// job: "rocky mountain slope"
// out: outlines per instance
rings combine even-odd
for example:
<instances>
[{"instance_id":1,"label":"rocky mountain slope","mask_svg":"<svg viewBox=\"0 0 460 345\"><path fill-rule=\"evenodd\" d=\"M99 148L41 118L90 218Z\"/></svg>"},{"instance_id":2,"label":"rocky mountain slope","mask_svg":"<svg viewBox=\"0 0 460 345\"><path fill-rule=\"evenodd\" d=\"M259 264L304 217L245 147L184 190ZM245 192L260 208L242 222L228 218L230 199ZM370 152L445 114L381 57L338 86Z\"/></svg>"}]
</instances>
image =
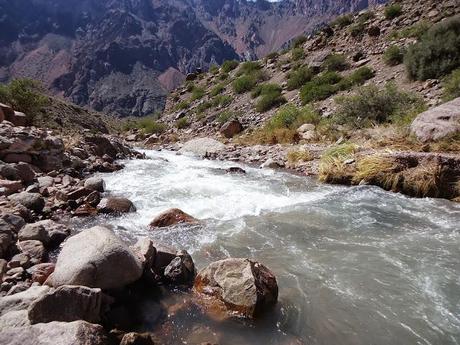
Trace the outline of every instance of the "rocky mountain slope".
<instances>
[{"instance_id":1,"label":"rocky mountain slope","mask_svg":"<svg viewBox=\"0 0 460 345\"><path fill-rule=\"evenodd\" d=\"M188 72L233 58L261 56L280 47L295 36L312 29L321 23L340 13L359 10L379 1L355 0L328 1L324 0L284 0L278 3L229 0L177 0L171 1L129 0L78 1L56 0L0 1L0 26L2 33L0 40L0 80L6 81L11 78L26 77L42 81L55 95L62 96L76 104L88 106L95 110L126 116L138 116L147 115L163 109L167 91L177 86Z\"/></svg>"}]
</instances>

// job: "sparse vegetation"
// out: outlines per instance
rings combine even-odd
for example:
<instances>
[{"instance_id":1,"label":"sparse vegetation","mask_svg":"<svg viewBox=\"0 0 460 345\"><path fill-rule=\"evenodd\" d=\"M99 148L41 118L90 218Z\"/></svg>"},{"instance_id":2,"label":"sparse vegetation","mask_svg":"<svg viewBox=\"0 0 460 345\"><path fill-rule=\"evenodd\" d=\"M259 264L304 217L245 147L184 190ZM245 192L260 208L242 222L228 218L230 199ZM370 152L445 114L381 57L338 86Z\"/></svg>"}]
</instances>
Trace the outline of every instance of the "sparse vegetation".
<instances>
[{"instance_id":1,"label":"sparse vegetation","mask_svg":"<svg viewBox=\"0 0 460 345\"><path fill-rule=\"evenodd\" d=\"M242 75L233 81L232 84L233 91L238 94L244 93L252 90L256 84L256 80L251 76L246 75Z\"/></svg>"},{"instance_id":2,"label":"sparse vegetation","mask_svg":"<svg viewBox=\"0 0 460 345\"><path fill-rule=\"evenodd\" d=\"M216 95L212 101L212 105L215 107L219 107L217 106L223 107L227 106L231 104L233 100L233 97L229 95Z\"/></svg>"},{"instance_id":3,"label":"sparse vegetation","mask_svg":"<svg viewBox=\"0 0 460 345\"><path fill-rule=\"evenodd\" d=\"M256 72L262 68L262 67L259 61L245 61L247 62L242 63L239 68L237 72L237 76L248 75L253 73Z\"/></svg>"},{"instance_id":4,"label":"sparse vegetation","mask_svg":"<svg viewBox=\"0 0 460 345\"><path fill-rule=\"evenodd\" d=\"M396 166L394 159L387 155L370 155L359 159L356 165L356 171L353 177L353 183L358 184L362 181L369 183L375 183L387 189L391 189L395 188L398 181L393 172Z\"/></svg>"},{"instance_id":5,"label":"sparse vegetation","mask_svg":"<svg viewBox=\"0 0 460 345\"><path fill-rule=\"evenodd\" d=\"M303 48L299 47L297 48L292 49L291 53L291 57L292 61L296 61L300 60L305 57Z\"/></svg>"},{"instance_id":6,"label":"sparse vegetation","mask_svg":"<svg viewBox=\"0 0 460 345\"><path fill-rule=\"evenodd\" d=\"M206 92L204 88L203 87L195 86L194 86L191 91L192 93L190 99L192 101L194 101L200 99L204 96Z\"/></svg>"},{"instance_id":7,"label":"sparse vegetation","mask_svg":"<svg viewBox=\"0 0 460 345\"><path fill-rule=\"evenodd\" d=\"M452 72L443 82L444 89L443 98L447 101L452 100L458 97L460 97L460 69L457 69Z\"/></svg>"},{"instance_id":8,"label":"sparse vegetation","mask_svg":"<svg viewBox=\"0 0 460 345\"><path fill-rule=\"evenodd\" d=\"M190 125L189 120L185 117L183 117L178 120L177 120L175 124L178 129L182 129L186 128Z\"/></svg>"},{"instance_id":9,"label":"sparse vegetation","mask_svg":"<svg viewBox=\"0 0 460 345\"><path fill-rule=\"evenodd\" d=\"M364 34L365 30L365 26L361 21L350 26L348 32L349 30L350 35L355 38L361 38Z\"/></svg>"},{"instance_id":10,"label":"sparse vegetation","mask_svg":"<svg viewBox=\"0 0 460 345\"><path fill-rule=\"evenodd\" d=\"M423 80L442 77L448 74L453 70L460 67L460 16L458 16L438 23L431 27L422 37L419 42L409 47L404 59L405 64L410 78L418 80Z\"/></svg>"},{"instance_id":11,"label":"sparse vegetation","mask_svg":"<svg viewBox=\"0 0 460 345\"><path fill-rule=\"evenodd\" d=\"M209 72L212 74L217 75L219 72L219 66L215 65L216 64L212 64L209 69Z\"/></svg>"},{"instance_id":12,"label":"sparse vegetation","mask_svg":"<svg viewBox=\"0 0 460 345\"><path fill-rule=\"evenodd\" d=\"M358 22L363 24L372 19L375 18L375 13L373 11L369 10L361 14L358 19Z\"/></svg>"},{"instance_id":13,"label":"sparse vegetation","mask_svg":"<svg viewBox=\"0 0 460 345\"><path fill-rule=\"evenodd\" d=\"M190 104L186 101L182 101L180 102L174 107L175 111L185 110L189 108L190 106Z\"/></svg>"},{"instance_id":14,"label":"sparse vegetation","mask_svg":"<svg viewBox=\"0 0 460 345\"><path fill-rule=\"evenodd\" d=\"M307 37L303 35L296 37L293 41L291 47L293 48L297 48L302 47L305 42L307 41Z\"/></svg>"},{"instance_id":15,"label":"sparse vegetation","mask_svg":"<svg viewBox=\"0 0 460 345\"><path fill-rule=\"evenodd\" d=\"M282 91L281 87L276 84L261 84L255 88L251 95L254 98L259 97L259 98L256 104L256 110L259 112L263 112L267 111L272 108L280 105L286 102L286 99L281 95Z\"/></svg>"},{"instance_id":16,"label":"sparse vegetation","mask_svg":"<svg viewBox=\"0 0 460 345\"><path fill-rule=\"evenodd\" d=\"M210 96L214 97L215 96L222 93L225 89L225 85L221 83L213 87L210 92Z\"/></svg>"},{"instance_id":17,"label":"sparse vegetation","mask_svg":"<svg viewBox=\"0 0 460 345\"><path fill-rule=\"evenodd\" d=\"M344 54L332 54L327 57L322 66L322 68L328 71L342 71L348 68L350 66L349 65Z\"/></svg>"},{"instance_id":18,"label":"sparse vegetation","mask_svg":"<svg viewBox=\"0 0 460 345\"><path fill-rule=\"evenodd\" d=\"M312 73L311 69L306 66L303 66L289 73L287 83L287 89L290 90L298 89L311 80L313 76L313 71Z\"/></svg>"},{"instance_id":19,"label":"sparse vegetation","mask_svg":"<svg viewBox=\"0 0 460 345\"><path fill-rule=\"evenodd\" d=\"M267 61L276 60L278 58L279 54L279 53L275 51L276 52L272 52L268 54L265 58Z\"/></svg>"},{"instance_id":20,"label":"sparse vegetation","mask_svg":"<svg viewBox=\"0 0 460 345\"><path fill-rule=\"evenodd\" d=\"M396 30L391 33L389 37L391 40L395 40L403 38L414 38L419 39L429 30L430 26L430 24L426 21L422 20L414 24L409 27L404 28L400 30Z\"/></svg>"},{"instance_id":21,"label":"sparse vegetation","mask_svg":"<svg viewBox=\"0 0 460 345\"><path fill-rule=\"evenodd\" d=\"M195 109L196 114L199 115L203 113L208 109L212 107L213 104L210 102L203 102L197 105Z\"/></svg>"},{"instance_id":22,"label":"sparse vegetation","mask_svg":"<svg viewBox=\"0 0 460 345\"><path fill-rule=\"evenodd\" d=\"M352 15L348 14L337 17L335 20L334 19L331 23L331 26L340 28L341 29L352 24L353 23L353 19Z\"/></svg>"},{"instance_id":23,"label":"sparse vegetation","mask_svg":"<svg viewBox=\"0 0 460 345\"><path fill-rule=\"evenodd\" d=\"M314 101L318 101L323 100L335 94L339 90L337 84L343 79L338 73L334 72L326 72L322 74L314 77L311 81L307 83L301 88L300 93L300 99L304 105Z\"/></svg>"},{"instance_id":24,"label":"sparse vegetation","mask_svg":"<svg viewBox=\"0 0 460 345\"><path fill-rule=\"evenodd\" d=\"M365 86L358 89L354 95L341 97L336 99L339 107L334 117L339 123L345 124L358 128L367 127L373 124L390 122L403 123L407 122L406 117L408 116L412 117L425 109L425 105L421 99L411 94L398 90L394 84L387 84L385 88L381 89L374 85Z\"/></svg>"},{"instance_id":25,"label":"sparse vegetation","mask_svg":"<svg viewBox=\"0 0 460 345\"><path fill-rule=\"evenodd\" d=\"M223 72L226 73L228 73L236 68L239 64L239 62L235 60L228 60L224 61L221 67Z\"/></svg>"},{"instance_id":26,"label":"sparse vegetation","mask_svg":"<svg viewBox=\"0 0 460 345\"><path fill-rule=\"evenodd\" d=\"M402 50L399 46L393 45L388 48L385 52L383 56L384 62L389 66L394 66L398 65L402 63L404 59L404 54Z\"/></svg>"},{"instance_id":27,"label":"sparse vegetation","mask_svg":"<svg viewBox=\"0 0 460 345\"><path fill-rule=\"evenodd\" d=\"M29 121L32 122L34 117L40 110L40 109L48 104L48 98L41 93L41 88L39 83L33 80L27 79L16 79L5 85L0 85L0 102L11 105L16 110L25 113L27 116Z\"/></svg>"},{"instance_id":28,"label":"sparse vegetation","mask_svg":"<svg viewBox=\"0 0 460 345\"><path fill-rule=\"evenodd\" d=\"M216 119L217 122L221 124L223 124L236 117L236 115L234 112L228 111L224 111L220 113Z\"/></svg>"},{"instance_id":29,"label":"sparse vegetation","mask_svg":"<svg viewBox=\"0 0 460 345\"><path fill-rule=\"evenodd\" d=\"M386 6L385 11L385 18L389 20L390 20L394 19L402 14L402 7L400 4L396 3L397 4L393 4Z\"/></svg>"},{"instance_id":30,"label":"sparse vegetation","mask_svg":"<svg viewBox=\"0 0 460 345\"><path fill-rule=\"evenodd\" d=\"M134 120L129 120L124 124L123 128L125 131L133 129L137 129L141 131L144 135L156 134L160 134L164 132L167 128L166 124L161 123L157 121L155 116L150 116Z\"/></svg>"},{"instance_id":31,"label":"sparse vegetation","mask_svg":"<svg viewBox=\"0 0 460 345\"><path fill-rule=\"evenodd\" d=\"M350 143L345 143L343 144L334 146L325 151L321 157L319 165L319 172L318 177L320 181L328 183L341 183L346 184L350 183L352 176L345 161L353 158L358 149L357 145Z\"/></svg>"},{"instance_id":32,"label":"sparse vegetation","mask_svg":"<svg viewBox=\"0 0 460 345\"><path fill-rule=\"evenodd\" d=\"M349 82L351 86L360 85L364 84L367 80L372 79L375 75L375 71L370 68L366 66L362 66L364 67L361 67L356 70L346 78Z\"/></svg>"},{"instance_id":33,"label":"sparse vegetation","mask_svg":"<svg viewBox=\"0 0 460 345\"><path fill-rule=\"evenodd\" d=\"M288 151L287 155L287 159L289 163L294 164L301 162L306 162L310 161L314 159L314 155L307 149L303 148L302 149L292 150Z\"/></svg>"}]
</instances>

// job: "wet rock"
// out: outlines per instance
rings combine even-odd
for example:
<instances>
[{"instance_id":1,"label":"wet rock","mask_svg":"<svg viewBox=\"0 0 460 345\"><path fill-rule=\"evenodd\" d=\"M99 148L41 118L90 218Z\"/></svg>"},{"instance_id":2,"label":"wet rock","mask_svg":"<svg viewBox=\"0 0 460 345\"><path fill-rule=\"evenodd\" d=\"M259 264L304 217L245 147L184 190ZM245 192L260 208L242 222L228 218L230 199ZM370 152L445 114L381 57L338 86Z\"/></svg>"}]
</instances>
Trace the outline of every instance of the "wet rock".
<instances>
[{"instance_id":1,"label":"wet rock","mask_svg":"<svg viewBox=\"0 0 460 345\"><path fill-rule=\"evenodd\" d=\"M243 127L239 120L235 119L227 122L221 127L220 132L223 136L227 138L231 138L240 133L243 131Z\"/></svg>"},{"instance_id":2,"label":"wet rock","mask_svg":"<svg viewBox=\"0 0 460 345\"><path fill-rule=\"evenodd\" d=\"M53 273L55 268L55 264L53 263L43 263L32 266L27 271L31 276L32 281L40 284L44 284L48 277Z\"/></svg>"},{"instance_id":3,"label":"wet rock","mask_svg":"<svg viewBox=\"0 0 460 345\"><path fill-rule=\"evenodd\" d=\"M19 345L106 345L110 344L107 336L102 326L89 323L85 321L75 321L71 322L57 322L43 323L27 326L3 329L0 333L0 344Z\"/></svg>"},{"instance_id":4,"label":"wet rock","mask_svg":"<svg viewBox=\"0 0 460 345\"><path fill-rule=\"evenodd\" d=\"M80 206L74 211L74 215L78 217L82 217L93 216L97 215L98 212L97 209L89 204L84 204Z\"/></svg>"},{"instance_id":5,"label":"wet rock","mask_svg":"<svg viewBox=\"0 0 460 345\"><path fill-rule=\"evenodd\" d=\"M460 132L460 98L457 98L452 101L426 111L418 115L411 125L411 130L421 142L426 142L439 140Z\"/></svg>"},{"instance_id":6,"label":"wet rock","mask_svg":"<svg viewBox=\"0 0 460 345\"><path fill-rule=\"evenodd\" d=\"M177 208L173 208L165 211L160 214L156 217L154 219L149 225L151 228L166 227L185 223L190 224L194 224L200 222L190 215Z\"/></svg>"},{"instance_id":7,"label":"wet rock","mask_svg":"<svg viewBox=\"0 0 460 345\"><path fill-rule=\"evenodd\" d=\"M132 202L129 199L120 197L108 197L102 199L97 206L98 212L106 214L119 214L124 213L135 212L136 208Z\"/></svg>"},{"instance_id":8,"label":"wet rock","mask_svg":"<svg viewBox=\"0 0 460 345\"><path fill-rule=\"evenodd\" d=\"M46 246L51 247L55 247L59 245L62 241L70 235L70 230L67 226L58 223L51 220L45 220L25 225L18 233L18 238L20 241L29 240L37 240L42 242Z\"/></svg>"},{"instance_id":9,"label":"wet rock","mask_svg":"<svg viewBox=\"0 0 460 345\"><path fill-rule=\"evenodd\" d=\"M139 239L131 248L138 257L142 265L143 269L150 269L152 266L155 259L156 252L156 248L154 246L153 241L148 238L144 237Z\"/></svg>"},{"instance_id":10,"label":"wet rock","mask_svg":"<svg viewBox=\"0 0 460 345\"><path fill-rule=\"evenodd\" d=\"M176 249L159 243L153 242L156 252L155 258L152 267L157 274L162 275L166 266L168 266L171 261L176 258L178 252Z\"/></svg>"},{"instance_id":11,"label":"wet rock","mask_svg":"<svg viewBox=\"0 0 460 345\"><path fill-rule=\"evenodd\" d=\"M67 194L67 200L77 200L83 197L85 197L92 193L92 190L82 187L83 188L79 188L72 191Z\"/></svg>"},{"instance_id":12,"label":"wet rock","mask_svg":"<svg viewBox=\"0 0 460 345\"><path fill-rule=\"evenodd\" d=\"M196 273L194 263L191 256L185 251L178 252L178 256L173 259L166 267L164 271L164 276L167 282L178 285L187 284L193 283Z\"/></svg>"},{"instance_id":13,"label":"wet rock","mask_svg":"<svg viewBox=\"0 0 460 345\"><path fill-rule=\"evenodd\" d=\"M99 192L98 191L94 191L88 195L84 200L84 202L92 206L92 207L96 207L100 202L101 200L101 196Z\"/></svg>"},{"instance_id":14,"label":"wet rock","mask_svg":"<svg viewBox=\"0 0 460 345\"><path fill-rule=\"evenodd\" d=\"M47 253L44 246L41 241L35 240L25 240L27 241L22 241L18 242L18 247L21 252L28 254L31 259L31 263L33 264L37 264L43 262L46 257Z\"/></svg>"},{"instance_id":15,"label":"wet rock","mask_svg":"<svg viewBox=\"0 0 460 345\"><path fill-rule=\"evenodd\" d=\"M90 190L95 191L101 192L101 193L105 191L105 183L103 179L99 177L92 177L85 180L84 187Z\"/></svg>"},{"instance_id":16,"label":"wet rock","mask_svg":"<svg viewBox=\"0 0 460 345\"><path fill-rule=\"evenodd\" d=\"M61 286L56 289L52 290L33 302L28 309L28 316L31 324L51 322L54 321L61 321L70 322L78 320L82 320L97 323L100 319L102 300L102 294L100 289L96 288L90 288L83 286Z\"/></svg>"},{"instance_id":17,"label":"wet rock","mask_svg":"<svg viewBox=\"0 0 460 345\"><path fill-rule=\"evenodd\" d=\"M141 333L129 332L131 333L126 333L123 337L120 343L120 345L154 345L154 340L152 336L148 333Z\"/></svg>"},{"instance_id":18,"label":"wet rock","mask_svg":"<svg viewBox=\"0 0 460 345\"><path fill-rule=\"evenodd\" d=\"M246 171L243 169L239 167L229 167L231 168L227 168L226 171L227 173L236 174L246 174Z\"/></svg>"},{"instance_id":19,"label":"wet rock","mask_svg":"<svg viewBox=\"0 0 460 345\"><path fill-rule=\"evenodd\" d=\"M271 158L268 158L264 163L260 165L260 168L265 168L276 169L282 167L283 167L283 165L276 161Z\"/></svg>"},{"instance_id":20,"label":"wet rock","mask_svg":"<svg viewBox=\"0 0 460 345\"><path fill-rule=\"evenodd\" d=\"M200 271L195 280L194 288L196 292L206 295L210 299L206 299L205 303L210 303L210 307L216 310L220 309L230 315L235 313L245 317L251 318L257 316L258 313L277 302L278 294L278 288L276 278L268 268L261 264L247 259L231 258L214 262L204 269Z\"/></svg>"},{"instance_id":21,"label":"wet rock","mask_svg":"<svg viewBox=\"0 0 460 345\"><path fill-rule=\"evenodd\" d=\"M112 289L121 288L139 279L142 274L142 266L138 259L129 247L125 244L109 229L98 226L81 232L67 240L60 253L57 260L55 270L48 280L52 286L71 285L80 285L105 289Z\"/></svg>"},{"instance_id":22,"label":"wet rock","mask_svg":"<svg viewBox=\"0 0 460 345\"><path fill-rule=\"evenodd\" d=\"M28 209L38 212L42 211L45 205L45 201L41 195L37 193L35 193L21 192L10 196L9 198L13 201L18 203L22 205Z\"/></svg>"}]
</instances>

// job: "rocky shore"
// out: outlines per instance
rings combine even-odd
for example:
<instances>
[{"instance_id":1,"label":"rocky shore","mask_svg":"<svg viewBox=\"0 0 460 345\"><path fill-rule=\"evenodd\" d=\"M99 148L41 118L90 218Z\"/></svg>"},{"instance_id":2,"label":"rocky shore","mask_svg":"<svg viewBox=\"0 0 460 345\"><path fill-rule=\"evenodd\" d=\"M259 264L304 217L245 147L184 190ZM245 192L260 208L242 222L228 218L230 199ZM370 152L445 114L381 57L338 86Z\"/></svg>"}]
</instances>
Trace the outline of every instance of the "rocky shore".
<instances>
[{"instance_id":1,"label":"rocky shore","mask_svg":"<svg viewBox=\"0 0 460 345\"><path fill-rule=\"evenodd\" d=\"M5 120L0 126L0 344L124 344L156 344L167 343L168 323L174 323L174 315L195 309L210 318L222 320L233 318L253 319L277 303L278 287L274 274L262 264L251 259L231 258L215 262L198 272L192 258L186 250L172 248L148 238L141 238L130 247L110 229L101 226L71 231L70 220L76 217L90 217L102 214L112 218L128 212L136 212L136 207L129 199L107 195L103 179L93 175L99 172L113 172L123 168L116 160L133 158L144 159L144 155L133 150L117 137L109 135L82 133L81 137L56 136L49 130L21 126ZM202 222L176 208L160 213L150 224L153 239L157 227L198 226ZM139 332L141 308L150 315L156 313L156 332ZM162 296L178 294L182 300L176 303L161 302ZM216 344L215 335L207 340L203 339ZM12 110L1 104L3 112Z\"/></svg>"}]
</instances>

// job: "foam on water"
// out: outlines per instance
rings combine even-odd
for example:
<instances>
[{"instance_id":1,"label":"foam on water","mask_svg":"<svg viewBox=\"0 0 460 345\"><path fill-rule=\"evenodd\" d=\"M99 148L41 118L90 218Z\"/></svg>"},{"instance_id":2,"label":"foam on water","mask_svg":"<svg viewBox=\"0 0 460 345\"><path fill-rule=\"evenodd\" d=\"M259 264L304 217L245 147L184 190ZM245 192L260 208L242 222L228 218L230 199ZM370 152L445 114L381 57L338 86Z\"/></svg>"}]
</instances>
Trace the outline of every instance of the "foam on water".
<instances>
[{"instance_id":1,"label":"foam on water","mask_svg":"<svg viewBox=\"0 0 460 345\"><path fill-rule=\"evenodd\" d=\"M191 252L199 268L211 261L230 256L255 258L270 267L277 275L280 288L280 302L278 308L265 321L243 329L237 324L226 325L222 332L227 335L218 344L271 344L288 343L293 337L309 344L433 344L452 345L460 343L460 205L443 200L429 199L414 199L367 186L352 188L322 185L311 179L286 173L241 166L248 172L244 175L226 174L222 169L239 164L194 159L169 152L145 151L150 159L127 161L125 170L104 175L109 193L125 196L134 202L139 211L119 218L97 218L89 223L107 223L121 235L132 240L139 236L149 236ZM147 226L156 214L170 207L177 207L198 218L206 220L204 226L149 231Z\"/></svg>"}]
</instances>

